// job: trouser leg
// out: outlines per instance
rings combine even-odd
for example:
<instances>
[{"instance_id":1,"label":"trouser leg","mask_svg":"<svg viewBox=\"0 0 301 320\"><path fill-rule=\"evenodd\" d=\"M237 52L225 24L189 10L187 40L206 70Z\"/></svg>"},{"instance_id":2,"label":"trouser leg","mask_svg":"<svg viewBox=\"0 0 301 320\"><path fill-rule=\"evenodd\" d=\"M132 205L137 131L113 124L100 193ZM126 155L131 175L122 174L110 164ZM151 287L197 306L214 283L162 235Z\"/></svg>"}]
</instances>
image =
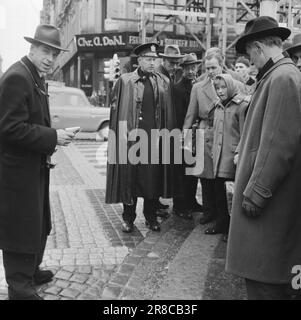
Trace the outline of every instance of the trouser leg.
<instances>
[{"instance_id":1,"label":"trouser leg","mask_svg":"<svg viewBox=\"0 0 301 320\"><path fill-rule=\"evenodd\" d=\"M229 228L230 218L228 211L228 209L226 191L225 182L228 180L221 178L216 178L215 181L215 197L216 201L217 215L216 224L217 228L222 229L222 232L227 233Z\"/></svg>"},{"instance_id":2,"label":"trouser leg","mask_svg":"<svg viewBox=\"0 0 301 320\"><path fill-rule=\"evenodd\" d=\"M33 285L33 276L35 272L36 264L36 254L26 254L13 252L3 251L3 265L4 265L6 281L8 285L8 293L10 299L25 298L37 293Z\"/></svg>"},{"instance_id":3,"label":"trouser leg","mask_svg":"<svg viewBox=\"0 0 301 320\"><path fill-rule=\"evenodd\" d=\"M204 216L209 217L216 218L217 214L216 202L215 193L215 179L201 179L202 190L203 208Z\"/></svg>"},{"instance_id":4,"label":"trouser leg","mask_svg":"<svg viewBox=\"0 0 301 320\"><path fill-rule=\"evenodd\" d=\"M35 271L38 271L41 264L42 263L44 254L47 241L47 236L43 236L41 243L41 248L39 253L37 254L36 255Z\"/></svg>"},{"instance_id":5,"label":"trouser leg","mask_svg":"<svg viewBox=\"0 0 301 320\"><path fill-rule=\"evenodd\" d=\"M144 197L144 206L143 211L145 218L148 222L153 223L157 221L156 214L156 199L145 199Z\"/></svg>"},{"instance_id":6,"label":"trouser leg","mask_svg":"<svg viewBox=\"0 0 301 320\"><path fill-rule=\"evenodd\" d=\"M125 222L134 223L134 222L136 218L136 214L137 198L135 198L134 201L133 205L123 205L124 209L122 217Z\"/></svg>"},{"instance_id":7,"label":"trouser leg","mask_svg":"<svg viewBox=\"0 0 301 320\"><path fill-rule=\"evenodd\" d=\"M174 197L173 200L173 209L175 210L182 211L186 209L185 206L185 198L183 197Z\"/></svg>"},{"instance_id":8,"label":"trouser leg","mask_svg":"<svg viewBox=\"0 0 301 320\"><path fill-rule=\"evenodd\" d=\"M185 188L185 206L187 210L192 209L198 205L198 202L196 201L196 197L198 182L198 178L193 176L185 176L184 184Z\"/></svg>"}]
</instances>

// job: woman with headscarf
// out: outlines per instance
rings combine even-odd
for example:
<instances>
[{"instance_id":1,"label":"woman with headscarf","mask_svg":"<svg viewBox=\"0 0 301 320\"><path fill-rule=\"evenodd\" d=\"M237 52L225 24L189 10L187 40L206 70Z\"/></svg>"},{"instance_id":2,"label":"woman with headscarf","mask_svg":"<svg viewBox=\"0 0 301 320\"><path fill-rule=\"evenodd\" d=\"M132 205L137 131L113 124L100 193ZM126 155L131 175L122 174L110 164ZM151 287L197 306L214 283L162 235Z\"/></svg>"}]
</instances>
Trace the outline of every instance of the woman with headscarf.
<instances>
[{"instance_id":1,"label":"woman with headscarf","mask_svg":"<svg viewBox=\"0 0 301 320\"><path fill-rule=\"evenodd\" d=\"M221 52L218 48L210 48L206 53L204 60L204 63L206 71L205 78L201 81L195 84L192 89L188 109L184 123L183 129L190 129L198 119L199 121L199 129L204 130L204 151L202 156L204 159L204 170L197 176L200 178L202 187L203 215L200 220L200 224L206 224L216 219L218 214L217 209L217 200L215 196L215 185L213 167L212 147L213 143L213 123L215 107L215 103L219 100L213 85L213 82L216 76L223 73L224 65L224 58ZM241 93L242 84L238 81L234 79L234 82L238 87ZM217 234L218 229L212 230Z\"/></svg>"},{"instance_id":2,"label":"woman with headscarf","mask_svg":"<svg viewBox=\"0 0 301 320\"><path fill-rule=\"evenodd\" d=\"M234 181L235 175L234 155L239 143L244 120L244 115L248 104L244 97L238 94L238 88L235 82L231 76L227 74L222 74L215 77L214 86L216 92L219 99L215 104L214 122L213 126L214 132L213 145L212 150L213 158L214 184L217 214L216 220L214 225L206 230L206 234L214 234L219 233L228 234L229 224L229 217L226 193L225 182L230 181ZM226 236L223 238L226 240Z\"/></svg>"}]
</instances>

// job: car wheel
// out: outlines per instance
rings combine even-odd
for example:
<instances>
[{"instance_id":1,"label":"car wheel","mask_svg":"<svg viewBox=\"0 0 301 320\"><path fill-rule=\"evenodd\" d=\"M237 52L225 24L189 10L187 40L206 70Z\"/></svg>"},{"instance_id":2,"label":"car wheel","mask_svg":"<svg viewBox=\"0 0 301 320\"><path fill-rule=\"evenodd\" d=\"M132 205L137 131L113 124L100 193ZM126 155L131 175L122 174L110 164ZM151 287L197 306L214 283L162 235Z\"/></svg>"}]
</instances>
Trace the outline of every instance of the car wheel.
<instances>
[{"instance_id":1,"label":"car wheel","mask_svg":"<svg viewBox=\"0 0 301 320\"><path fill-rule=\"evenodd\" d=\"M109 131L109 122L106 122L101 125L99 130L98 131L99 136L105 141L108 141Z\"/></svg>"}]
</instances>

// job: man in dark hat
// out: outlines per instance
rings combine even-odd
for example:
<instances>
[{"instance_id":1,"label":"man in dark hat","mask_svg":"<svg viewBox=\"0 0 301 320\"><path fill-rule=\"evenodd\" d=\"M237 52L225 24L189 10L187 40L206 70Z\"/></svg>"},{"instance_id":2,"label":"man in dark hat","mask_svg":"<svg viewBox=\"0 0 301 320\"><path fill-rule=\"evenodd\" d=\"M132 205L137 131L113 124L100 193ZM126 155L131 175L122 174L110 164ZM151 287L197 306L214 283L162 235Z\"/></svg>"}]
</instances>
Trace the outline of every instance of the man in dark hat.
<instances>
[{"instance_id":1,"label":"man in dark hat","mask_svg":"<svg viewBox=\"0 0 301 320\"><path fill-rule=\"evenodd\" d=\"M174 101L176 112L177 124L178 128L182 130L190 100L190 96L193 84L196 82L198 68L202 61L197 59L196 54L187 54L180 65L183 70L183 75L180 81L174 85ZM196 201L196 196L198 181L197 177L185 175L185 166L181 164L181 170L179 170L179 174L183 180L184 191L184 195L180 197L175 197L173 200L173 213L185 219L192 219L192 212L197 211L202 211L202 206Z\"/></svg>"},{"instance_id":2,"label":"man in dark hat","mask_svg":"<svg viewBox=\"0 0 301 320\"><path fill-rule=\"evenodd\" d=\"M42 261L47 238L51 229L51 223L49 199L49 170L52 166L50 158L57 146L68 146L75 134L51 128L47 90L43 77L50 71L58 54L61 50L59 30L55 27L50 25L39 25L34 38L24 38L31 43L29 55L25 57L10 67L0 80L0 247L3 251L3 261L10 300L43 300L36 293L35 285L40 285L52 280L53 274L49 269L42 271L39 267Z\"/></svg>"},{"instance_id":3,"label":"man in dark hat","mask_svg":"<svg viewBox=\"0 0 301 320\"><path fill-rule=\"evenodd\" d=\"M158 44L154 43L139 45L134 51L138 58L138 69L131 73L123 74L115 85L111 111L109 143L109 157L107 175L106 203L123 203L124 208L123 217L123 232L129 233L133 232L136 213L137 197L144 198L144 207L143 212L146 220L146 224L152 231L159 232L160 228L156 214L159 197L169 198L173 197L173 165L162 164L160 155L157 163L153 162L152 154L154 150L159 154L160 140L154 142L151 138L153 130L159 130L166 129L171 132L176 126L175 114L171 100L171 92L170 81L163 75L155 72ZM136 150L135 154L139 157L138 161L133 161L130 156L130 149L138 143L142 143L146 150ZM138 133L145 134L145 141ZM131 141L126 140L128 136L133 136ZM122 163L123 156L129 160ZM120 145L124 147L124 153L120 150ZM112 159L117 161L110 161L110 157L113 153ZM123 123L125 130L121 128ZM145 155L146 159L142 160Z\"/></svg>"},{"instance_id":4,"label":"man in dark hat","mask_svg":"<svg viewBox=\"0 0 301 320\"><path fill-rule=\"evenodd\" d=\"M301 71L301 33L295 35L292 40L292 44L287 48L286 47L286 51L290 56L293 61L297 66L300 71Z\"/></svg>"},{"instance_id":5,"label":"man in dark hat","mask_svg":"<svg viewBox=\"0 0 301 320\"><path fill-rule=\"evenodd\" d=\"M239 159L237 167L235 192L233 198L231 222L227 255L226 270L246 279L247 292L249 299L290 299L297 295L298 291L292 286L294 277L293 270L295 265L300 265L301 257L301 200L298 188L301 178L301 74L290 58L285 58L283 54L282 42L290 36L290 29L279 27L275 19L266 16L262 16L249 21L246 25L244 34L239 38L236 44L236 50L241 54L248 54L252 63L258 68L257 85L249 106L240 143Z\"/></svg>"},{"instance_id":6,"label":"man in dark hat","mask_svg":"<svg viewBox=\"0 0 301 320\"><path fill-rule=\"evenodd\" d=\"M160 53L159 56L163 59L162 64L158 67L157 71L167 76L172 83L176 83L179 79L179 65L181 61L181 59L186 55L182 55L180 52L179 46L175 45L166 45L163 54Z\"/></svg>"}]
</instances>

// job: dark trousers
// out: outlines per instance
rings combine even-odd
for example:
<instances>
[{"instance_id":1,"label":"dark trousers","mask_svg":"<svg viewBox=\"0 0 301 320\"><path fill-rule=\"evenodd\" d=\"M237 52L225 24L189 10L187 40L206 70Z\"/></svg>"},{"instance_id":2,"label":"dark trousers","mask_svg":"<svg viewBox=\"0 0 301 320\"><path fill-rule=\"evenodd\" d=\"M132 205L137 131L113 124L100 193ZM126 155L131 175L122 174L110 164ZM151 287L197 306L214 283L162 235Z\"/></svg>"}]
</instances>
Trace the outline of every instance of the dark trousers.
<instances>
[{"instance_id":1,"label":"dark trousers","mask_svg":"<svg viewBox=\"0 0 301 320\"><path fill-rule=\"evenodd\" d=\"M202 191L203 209L204 216L206 216L211 217L215 219L217 216L217 208L216 203L217 203L216 199L215 190L215 179L205 179L201 178Z\"/></svg>"},{"instance_id":2,"label":"dark trousers","mask_svg":"<svg viewBox=\"0 0 301 320\"><path fill-rule=\"evenodd\" d=\"M173 200L173 205L174 209L182 211L183 210L188 210L192 209L198 204L196 200L196 195L198 183L198 178L193 176L185 176L184 179L184 196L182 197L174 197Z\"/></svg>"},{"instance_id":3,"label":"dark trousers","mask_svg":"<svg viewBox=\"0 0 301 320\"><path fill-rule=\"evenodd\" d=\"M230 217L228 211L227 199L226 192L225 183L229 179L219 178L213 179L201 179L202 188L203 206L203 211L205 216L209 216L216 220L215 224L216 228L221 229L223 233L227 233L229 228Z\"/></svg>"},{"instance_id":4,"label":"dark trousers","mask_svg":"<svg viewBox=\"0 0 301 320\"><path fill-rule=\"evenodd\" d=\"M248 279L245 279L246 283L247 292L248 300L301 300L301 294L300 290L293 290L290 284L271 284L263 283Z\"/></svg>"},{"instance_id":5,"label":"dark trousers","mask_svg":"<svg viewBox=\"0 0 301 320\"><path fill-rule=\"evenodd\" d=\"M143 198L144 200L144 205L143 212L146 220L151 223L156 221L156 213L158 205L158 199L147 199ZM125 205L124 203L123 220L132 223L134 222L136 218L136 214L137 198L134 199L134 204L132 205Z\"/></svg>"},{"instance_id":6,"label":"dark trousers","mask_svg":"<svg viewBox=\"0 0 301 320\"><path fill-rule=\"evenodd\" d=\"M216 178L215 181L215 196L217 212L216 223L216 227L222 229L224 233L228 233L229 228L230 218L228 210L227 198L226 191L225 182L229 180L228 179L220 178Z\"/></svg>"},{"instance_id":7,"label":"dark trousers","mask_svg":"<svg viewBox=\"0 0 301 320\"><path fill-rule=\"evenodd\" d=\"M33 295L36 291L33 285L33 278L35 273L39 268L39 267L42 262L46 244L47 238L45 237L42 241L41 245L41 249L39 253L35 254L19 253L15 252L3 251L3 265L4 265L6 281L8 285L8 293L10 298L24 298Z\"/></svg>"}]
</instances>

